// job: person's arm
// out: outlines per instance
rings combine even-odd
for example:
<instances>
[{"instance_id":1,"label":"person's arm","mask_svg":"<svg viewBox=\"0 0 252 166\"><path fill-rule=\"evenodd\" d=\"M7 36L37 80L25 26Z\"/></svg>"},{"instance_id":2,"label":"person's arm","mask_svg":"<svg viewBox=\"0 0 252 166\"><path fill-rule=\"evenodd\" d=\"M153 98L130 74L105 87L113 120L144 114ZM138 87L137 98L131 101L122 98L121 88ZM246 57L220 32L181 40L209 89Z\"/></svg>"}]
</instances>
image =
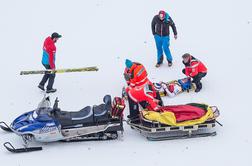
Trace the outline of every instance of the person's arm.
<instances>
[{"instance_id":1,"label":"person's arm","mask_svg":"<svg viewBox=\"0 0 252 166\"><path fill-rule=\"evenodd\" d=\"M49 60L49 64L51 69L55 69L54 57L55 51L54 47L51 45L48 47Z\"/></svg>"},{"instance_id":2,"label":"person's arm","mask_svg":"<svg viewBox=\"0 0 252 166\"><path fill-rule=\"evenodd\" d=\"M191 71L189 75L191 77L193 77L197 75L198 74L198 70L199 62L193 62L192 64Z\"/></svg>"},{"instance_id":3,"label":"person's arm","mask_svg":"<svg viewBox=\"0 0 252 166\"><path fill-rule=\"evenodd\" d=\"M177 38L177 29L174 22L171 17L169 19L170 25L172 28L175 39Z\"/></svg>"},{"instance_id":4,"label":"person's arm","mask_svg":"<svg viewBox=\"0 0 252 166\"><path fill-rule=\"evenodd\" d=\"M129 87L130 81L130 76L129 69L125 68L124 73L124 77L127 84Z\"/></svg>"},{"instance_id":5,"label":"person's arm","mask_svg":"<svg viewBox=\"0 0 252 166\"><path fill-rule=\"evenodd\" d=\"M128 85L132 88L134 88L136 86L137 80L135 72L136 68L136 66L131 72L130 70L131 74L131 77L129 81L130 84Z\"/></svg>"},{"instance_id":6,"label":"person's arm","mask_svg":"<svg viewBox=\"0 0 252 166\"><path fill-rule=\"evenodd\" d=\"M185 67L185 74L186 76L190 76L191 70L191 68L187 67Z\"/></svg>"},{"instance_id":7,"label":"person's arm","mask_svg":"<svg viewBox=\"0 0 252 166\"><path fill-rule=\"evenodd\" d=\"M154 100L148 100L148 102L150 105L150 106L153 110L154 111L158 111L159 109L159 107L158 103L157 105L158 101L157 99L152 99Z\"/></svg>"},{"instance_id":8,"label":"person's arm","mask_svg":"<svg viewBox=\"0 0 252 166\"><path fill-rule=\"evenodd\" d=\"M130 79L129 84L130 82L129 86L132 88L134 88L136 85L136 79L134 78L132 79Z\"/></svg>"},{"instance_id":9,"label":"person's arm","mask_svg":"<svg viewBox=\"0 0 252 166\"><path fill-rule=\"evenodd\" d=\"M155 15L151 23L152 34L155 35L156 34L155 29L156 22L155 19Z\"/></svg>"}]
</instances>

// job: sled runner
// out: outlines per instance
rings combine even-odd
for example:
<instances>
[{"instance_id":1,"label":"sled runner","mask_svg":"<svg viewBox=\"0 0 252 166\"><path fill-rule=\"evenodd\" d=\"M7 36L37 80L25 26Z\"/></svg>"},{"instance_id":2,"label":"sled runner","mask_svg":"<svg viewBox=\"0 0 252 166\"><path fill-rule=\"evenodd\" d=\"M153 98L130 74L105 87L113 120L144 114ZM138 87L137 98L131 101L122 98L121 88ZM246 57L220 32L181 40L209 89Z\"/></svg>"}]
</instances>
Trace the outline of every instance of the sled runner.
<instances>
[{"instance_id":1,"label":"sled runner","mask_svg":"<svg viewBox=\"0 0 252 166\"><path fill-rule=\"evenodd\" d=\"M142 111L139 116L127 120L127 122L131 127L133 129L140 132L143 136L152 141L160 141L165 140L180 139L200 137L215 136L216 132L214 129L217 123L221 125L216 119L219 115L219 111L217 107L213 106L210 106L202 104L193 103L191 104L175 106L168 106L172 109L170 110L166 106L166 112ZM195 107L195 111L191 110L186 111L187 107L191 108ZM181 109L180 106L185 107L185 110ZM203 116L201 112L206 112ZM178 110L174 109L173 108L179 108ZM198 112L201 108L202 110Z\"/></svg>"},{"instance_id":2,"label":"sled runner","mask_svg":"<svg viewBox=\"0 0 252 166\"><path fill-rule=\"evenodd\" d=\"M184 79L175 80L167 82L163 82L155 83L154 84L155 89L159 92L161 97L162 97L166 96L173 97L181 93L186 92L190 92L191 90L195 90L196 88L194 83L192 83L190 78L182 78Z\"/></svg>"},{"instance_id":3,"label":"sled runner","mask_svg":"<svg viewBox=\"0 0 252 166\"><path fill-rule=\"evenodd\" d=\"M38 70L22 71L21 70L20 75L24 75L37 74L49 74L60 73L75 72L79 72L94 71L98 71L98 68L94 66L95 67L88 67L78 68L62 69L50 70L52 69L44 70Z\"/></svg>"},{"instance_id":4,"label":"sled runner","mask_svg":"<svg viewBox=\"0 0 252 166\"><path fill-rule=\"evenodd\" d=\"M121 98L117 97L114 98L113 102L111 102L111 96L106 94L103 99L104 103L97 106L88 106L84 108L77 112L73 112L63 111L58 107L58 101L56 98L53 108L50 107L50 102L49 97L44 97L40 103L38 108L32 111L23 114L17 118L12 122L10 126L3 122L0 124L1 128L7 131L12 131L16 134L22 137L25 147L23 148L17 149L9 142L4 143L5 148L9 151L14 153L27 152L33 151L42 150L42 147L28 147L31 141L43 142L66 141L64 142L76 141L99 140L110 140L118 138L118 132L123 132L123 111L125 107L124 101Z\"/></svg>"}]
</instances>

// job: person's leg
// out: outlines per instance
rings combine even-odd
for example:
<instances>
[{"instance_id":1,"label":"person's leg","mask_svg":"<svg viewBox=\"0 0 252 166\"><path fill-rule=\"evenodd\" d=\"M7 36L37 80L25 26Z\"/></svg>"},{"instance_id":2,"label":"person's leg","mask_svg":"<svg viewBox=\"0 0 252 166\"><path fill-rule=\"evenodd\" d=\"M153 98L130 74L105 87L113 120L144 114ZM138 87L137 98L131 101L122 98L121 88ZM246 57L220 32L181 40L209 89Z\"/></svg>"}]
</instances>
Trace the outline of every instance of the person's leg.
<instances>
[{"instance_id":1,"label":"person's leg","mask_svg":"<svg viewBox=\"0 0 252 166\"><path fill-rule=\"evenodd\" d=\"M162 63L163 57L161 56L163 56L162 41L160 36L159 35L155 35L154 37L156 45L157 51L157 63L160 64Z\"/></svg>"},{"instance_id":2,"label":"person's leg","mask_svg":"<svg viewBox=\"0 0 252 166\"><path fill-rule=\"evenodd\" d=\"M129 118L134 118L139 116L139 107L138 103L137 103L134 101L129 97L128 96L129 109L130 113L128 117Z\"/></svg>"},{"instance_id":3,"label":"person's leg","mask_svg":"<svg viewBox=\"0 0 252 166\"><path fill-rule=\"evenodd\" d=\"M163 106L164 106L163 103L162 99L158 91L156 91L156 99L159 100L158 105Z\"/></svg>"},{"instance_id":4,"label":"person's leg","mask_svg":"<svg viewBox=\"0 0 252 166\"><path fill-rule=\"evenodd\" d=\"M202 88L202 86L201 79L206 76L206 73L198 73L198 76L197 74L194 78L193 76L193 81L191 82L195 83L196 87L196 88L195 92L199 92Z\"/></svg>"},{"instance_id":5,"label":"person's leg","mask_svg":"<svg viewBox=\"0 0 252 166\"><path fill-rule=\"evenodd\" d=\"M183 68L182 73L185 74L185 69L184 70Z\"/></svg>"},{"instance_id":6,"label":"person's leg","mask_svg":"<svg viewBox=\"0 0 252 166\"><path fill-rule=\"evenodd\" d=\"M49 81L47 86L47 90L49 90L53 89L54 80L56 75L54 74L49 74Z\"/></svg>"},{"instance_id":7,"label":"person's leg","mask_svg":"<svg viewBox=\"0 0 252 166\"><path fill-rule=\"evenodd\" d=\"M170 37L168 36L164 36L166 37L162 37L163 43L162 41L162 46L163 48L168 62L172 62L173 59L169 48L170 44Z\"/></svg>"},{"instance_id":8,"label":"person's leg","mask_svg":"<svg viewBox=\"0 0 252 166\"><path fill-rule=\"evenodd\" d=\"M160 95L159 91L156 90L154 86L154 84L149 81L148 86L149 91L151 91L153 96L154 96L155 99L159 100L158 105L163 106L163 102Z\"/></svg>"},{"instance_id":9,"label":"person's leg","mask_svg":"<svg viewBox=\"0 0 252 166\"><path fill-rule=\"evenodd\" d=\"M39 82L39 86L44 87L45 83L46 83L50 76L49 74L44 74L44 75L40 83ZM44 65L45 69L50 69L50 66L48 65Z\"/></svg>"},{"instance_id":10,"label":"person's leg","mask_svg":"<svg viewBox=\"0 0 252 166\"><path fill-rule=\"evenodd\" d=\"M158 62L160 63L158 64L162 64L163 62L163 52L162 54Z\"/></svg>"}]
</instances>

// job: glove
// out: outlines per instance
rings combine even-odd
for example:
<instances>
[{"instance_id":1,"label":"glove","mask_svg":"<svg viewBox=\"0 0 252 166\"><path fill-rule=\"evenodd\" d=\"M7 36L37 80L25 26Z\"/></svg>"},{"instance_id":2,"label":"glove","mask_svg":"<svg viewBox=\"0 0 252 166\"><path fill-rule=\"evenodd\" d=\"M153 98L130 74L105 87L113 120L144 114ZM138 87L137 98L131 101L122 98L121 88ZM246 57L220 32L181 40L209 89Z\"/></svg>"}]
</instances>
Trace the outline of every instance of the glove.
<instances>
[{"instance_id":1,"label":"glove","mask_svg":"<svg viewBox=\"0 0 252 166\"><path fill-rule=\"evenodd\" d=\"M123 87L122 92L122 98L127 99L127 94L126 89L127 88Z\"/></svg>"},{"instance_id":2,"label":"glove","mask_svg":"<svg viewBox=\"0 0 252 166\"><path fill-rule=\"evenodd\" d=\"M131 74L127 73L124 73L124 77L126 81L129 81L131 78Z\"/></svg>"}]
</instances>

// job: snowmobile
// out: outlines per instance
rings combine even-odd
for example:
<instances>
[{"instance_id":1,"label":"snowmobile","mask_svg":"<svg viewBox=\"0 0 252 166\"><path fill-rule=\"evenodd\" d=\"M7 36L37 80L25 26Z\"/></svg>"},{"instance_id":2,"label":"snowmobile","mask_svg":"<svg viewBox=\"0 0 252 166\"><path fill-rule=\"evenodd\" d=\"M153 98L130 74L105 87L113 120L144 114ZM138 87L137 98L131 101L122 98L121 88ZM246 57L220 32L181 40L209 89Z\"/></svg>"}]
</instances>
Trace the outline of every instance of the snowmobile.
<instances>
[{"instance_id":1,"label":"snowmobile","mask_svg":"<svg viewBox=\"0 0 252 166\"><path fill-rule=\"evenodd\" d=\"M131 126L132 129L138 131L142 135L148 139L146 140L154 141L158 141L178 139L182 139L200 137L214 136L218 133L213 129L215 129L216 124L223 125L215 119L219 116L219 109L215 106L210 106L205 104L193 103L188 104L172 106L164 106L160 107L160 112L153 111L149 111L143 108L139 113L132 116L128 116L127 124ZM138 106L132 106L132 108L138 108Z\"/></svg>"},{"instance_id":2,"label":"snowmobile","mask_svg":"<svg viewBox=\"0 0 252 166\"><path fill-rule=\"evenodd\" d=\"M48 142L61 141L68 142L75 141L98 140L110 140L117 139L119 132L123 133L123 113L125 106L124 101L119 97L115 97L112 103L110 94L103 97L103 103L99 105L87 106L79 111L75 112L62 111L58 106L58 101L57 97L52 108L50 102L50 98L45 96L39 104L38 108L32 111L23 114L18 117L8 126L5 122L1 122L0 125L1 128L6 131L13 132L18 135L21 136L24 142L24 148L17 149L9 142L4 143L5 148L9 151L14 153L35 151L42 150L42 147L28 147L29 143L33 140L39 142Z\"/></svg>"},{"instance_id":3,"label":"snowmobile","mask_svg":"<svg viewBox=\"0 0 252 166\"><path fill-rule=\"evenodd\" d=\"M167 82L162 82L162 81L157 83L153 83L156 91L158 91L161 97L167 96L172 97L174 97L181 93L185 92L189 92L196 89L196 87L194 83L192 83L191 78L187 77L186 78L175 80Z\"/></svg>"}]
</instances>

